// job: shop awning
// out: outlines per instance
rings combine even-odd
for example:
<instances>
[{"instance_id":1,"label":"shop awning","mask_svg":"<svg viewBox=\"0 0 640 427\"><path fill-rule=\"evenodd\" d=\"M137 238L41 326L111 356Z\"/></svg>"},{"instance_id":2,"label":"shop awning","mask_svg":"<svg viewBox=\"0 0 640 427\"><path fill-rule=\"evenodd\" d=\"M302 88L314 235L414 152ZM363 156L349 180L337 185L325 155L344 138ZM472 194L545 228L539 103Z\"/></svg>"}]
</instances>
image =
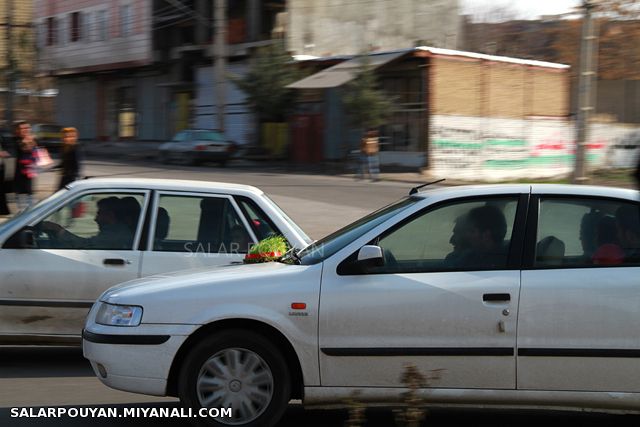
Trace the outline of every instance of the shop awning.
<instances>
[{"instance_id":1,"label":"shop awning","mask_svg":"<svg viewBox=\"0 0 640 427\"><path fill-rule=\"evenodd\" d=\"M368 57L359 56L326 69L293 83L287 86L287 88L298 89L323 89L337 87L342 85L355 78L359 69L365 64L374 69L384 65L406 54L411 51L405 50L396 52L369 55Z\"/></svg>"}]
</instances>

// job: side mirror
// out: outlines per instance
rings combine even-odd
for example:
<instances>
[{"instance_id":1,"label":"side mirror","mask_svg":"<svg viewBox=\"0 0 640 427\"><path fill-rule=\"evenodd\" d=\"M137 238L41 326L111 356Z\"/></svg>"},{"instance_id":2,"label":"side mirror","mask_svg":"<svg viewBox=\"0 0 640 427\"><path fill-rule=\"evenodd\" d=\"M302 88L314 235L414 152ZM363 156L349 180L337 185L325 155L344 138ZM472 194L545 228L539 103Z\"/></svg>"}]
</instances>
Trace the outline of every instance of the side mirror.
<instances>
[{"instance_id":1,"label":"side mirror","mask_svg":"<svg viewBox=\"0 0 640 427\"><path fill-rule=\"evenodd\" d=\"M372 245L364 245L358 252L357 258L357 262L363 267L379 267L384 265L384 260L382 248L378 246Z\"/></svg>"}]
</instances>

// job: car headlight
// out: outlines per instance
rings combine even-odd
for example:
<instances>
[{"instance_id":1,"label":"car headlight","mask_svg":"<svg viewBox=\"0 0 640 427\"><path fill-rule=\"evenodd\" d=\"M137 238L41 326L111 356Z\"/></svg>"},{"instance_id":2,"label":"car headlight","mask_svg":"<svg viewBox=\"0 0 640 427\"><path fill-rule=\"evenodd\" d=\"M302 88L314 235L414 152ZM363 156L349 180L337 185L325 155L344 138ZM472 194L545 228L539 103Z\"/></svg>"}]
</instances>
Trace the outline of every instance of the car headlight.
<instances>
[{"instance_id":1,"label":"car headlight","mask_svg":"<svg viewBox=\"0 0 640 427\"><path fill-rule=\"evenodd\" d=\"M96 323L109 326L137 326L140 324L142 316L142 307L127 305L117 305L105 303L103 302L99 308L96 317Z\"/></svg>"}]
</instances>

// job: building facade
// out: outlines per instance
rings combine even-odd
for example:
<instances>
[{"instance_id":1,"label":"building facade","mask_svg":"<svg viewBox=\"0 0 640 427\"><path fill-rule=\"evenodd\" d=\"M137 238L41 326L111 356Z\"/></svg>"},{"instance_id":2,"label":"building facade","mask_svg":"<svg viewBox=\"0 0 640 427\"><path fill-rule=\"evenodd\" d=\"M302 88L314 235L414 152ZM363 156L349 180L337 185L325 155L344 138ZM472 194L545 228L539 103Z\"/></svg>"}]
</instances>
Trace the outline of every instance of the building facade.
<instances>
[{"instance_id":1,"label":"building facade","mask_svg":"<svg viewBox=\"0 0 640 427\"><path fill-rule=\"evenodd\" d=\"M213 128L217 126L214 116L215 108L213 99L201 96L207 85L205 69L212 65L214 38L212 0L35 0L35 21L38 31L39 60L38 65L40 72L55 77L59 91L57 102L57 122L78 127L82 140L167 140L177 131L190 126ZM234 0L227 2L227 50L230 67L246 61L252 50L271 39L277 16L284 8L284 1ZM227 100L229 114L249 115L248 107L242 98L230 96ZM232 135L239 143L247 142ZM213 72L208 74L213 81ZM233 90L229 81L228 90Z\"/></svg>"}]
</instances>

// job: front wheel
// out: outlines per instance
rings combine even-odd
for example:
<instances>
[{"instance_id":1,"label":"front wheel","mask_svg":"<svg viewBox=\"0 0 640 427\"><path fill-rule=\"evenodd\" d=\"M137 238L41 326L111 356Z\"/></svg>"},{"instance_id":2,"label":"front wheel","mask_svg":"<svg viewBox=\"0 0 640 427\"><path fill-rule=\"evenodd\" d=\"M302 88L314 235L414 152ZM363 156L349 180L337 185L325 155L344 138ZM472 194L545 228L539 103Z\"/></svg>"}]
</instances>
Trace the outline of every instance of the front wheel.
<instances>
[{"instance_id":1,"label":"front wheel","mask_svg":"<svg viewBox=\"0 0 640 427\"><path fill-rule=\"evenodd\" d=\"M194 408L195 413L201 408L231 409L232 417L206 418L199 419L203 425L218 426L273 426L281 417L290 398L291 383L290 375L284 359L276 347L263 337L252 332L243 330L231 330L218 333L202 341L193 348L182 365L178 387L181 403L186 407Z\"/></svg>"}]
</instances>

